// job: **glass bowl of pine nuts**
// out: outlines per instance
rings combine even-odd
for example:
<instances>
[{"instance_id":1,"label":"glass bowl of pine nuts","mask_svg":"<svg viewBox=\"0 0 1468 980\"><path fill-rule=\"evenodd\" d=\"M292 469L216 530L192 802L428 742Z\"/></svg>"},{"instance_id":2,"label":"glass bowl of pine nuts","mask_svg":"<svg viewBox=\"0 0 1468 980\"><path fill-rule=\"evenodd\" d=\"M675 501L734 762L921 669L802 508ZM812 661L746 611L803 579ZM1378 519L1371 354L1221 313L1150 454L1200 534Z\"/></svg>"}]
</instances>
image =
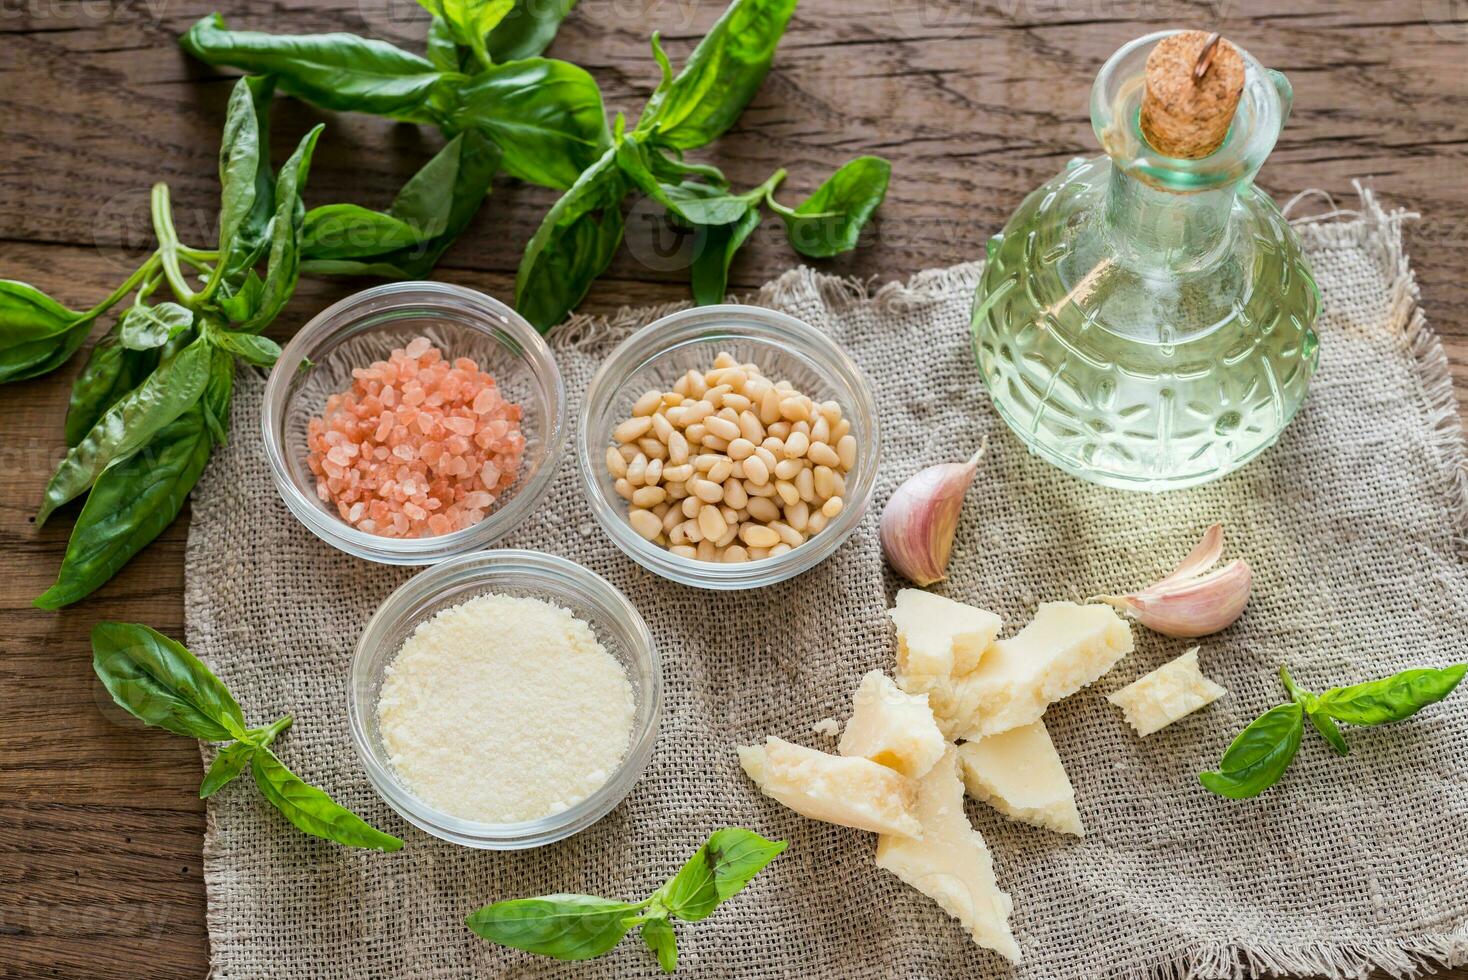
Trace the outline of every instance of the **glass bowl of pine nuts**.
<instances>
[{"instance_id":1,"label":"glass bowl of pine nuts","mask_svg":"<svg viewBox=\"0 0 1468 980\"><path fill-rule=\"evenodd\" d=\"M789 315L769 309L731 304L686 309L652 322L621 343L603 363L587 389L580 416L578 463L595 518L614 543L637 563L670 580L709 590L739 590L777 583L812 568L838 549L860 523L873 495L880 452L877 412L869 384L860 369L825 333Z\"/></svg>"}]
</instances>

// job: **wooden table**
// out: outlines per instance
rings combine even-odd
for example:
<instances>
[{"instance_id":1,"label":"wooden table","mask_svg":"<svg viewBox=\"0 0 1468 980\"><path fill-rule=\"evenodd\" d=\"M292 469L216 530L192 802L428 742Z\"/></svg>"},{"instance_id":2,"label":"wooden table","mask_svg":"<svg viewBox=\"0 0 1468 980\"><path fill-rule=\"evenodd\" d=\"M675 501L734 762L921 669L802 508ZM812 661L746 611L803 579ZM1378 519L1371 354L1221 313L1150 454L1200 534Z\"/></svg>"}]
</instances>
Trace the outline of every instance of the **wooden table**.
<instances>
[{"instance_id":1,"label":"wooden table","mask_svg":"<svg viewBox=\"0 0 1468 980\"><path fill-rule=\"evenodd\" d=\"M1323 188L1347 209L1356 203L1352 180L1365 178L1386 203L1423 213L1406 233L1428 313L1447 344L1459 392L1468 391L1468 11L1445 0L1314 0L1281 6L1264 0L1204 4L1129 0L806 0L795 16L770 77L736 128L707 154L740 185L753 186L778 165L790 168L786 200L797 201L843 160L870 151L892 159L895 178L869 245L823 267L843 274L887 279L976 257L1019 200L1076 154L1097 152L1086 114L1089 87L1105 56L1136 35L1178 25L1221 29L1293 79L1296 110L1261 178L1281 201L1306 187ZM7 976L200 977L208 968L200 846L205 807L195 796L201 771L195 743L134 725L111 706L91 673L88 631L100 619L138 620L181 636L185 519L178 522L102 591L62 614L33 610L29 601L52 581L68 532L66 515L37 532L31 520L50 469L62 451L61 422L76 361L49 378L0 388L0 410L14 425L0 445L0 545L6 558L0 589L0 852L0 974ZM147 243L147 188L160 178L171 183L184 239L212 240L217 200L216 147L231 77L183 57L174 39L214 6L201 0L19 0L0 6L0 95L5 131L0 154L0 275L35 283L73 306L88 307L126 276L123 248ZM609 109L637 110L657 78L645 39L657 27L678 61L718 14L722 0L583 0L551 52L587 67L602 85ZM379 208L437 145L438 135L369 118L323 114L289 99L276 101L276 162L314 120L328 123L307 190L310 204L347 199ZM441 263L438 276L509 298L519 253L553 196L539 189L501 181L473 227ZM427 16L410 0L305 0L271 4L230 0L220 5L231 25L289 32L348 30L418 46ZM684 274L623 251L582 309L684 298ZM769 224L734 264L731 288L751 289L796 261ZM272 332L283 339L315 311L362 283L306 283Z\"/></svg>"}]
</instances>

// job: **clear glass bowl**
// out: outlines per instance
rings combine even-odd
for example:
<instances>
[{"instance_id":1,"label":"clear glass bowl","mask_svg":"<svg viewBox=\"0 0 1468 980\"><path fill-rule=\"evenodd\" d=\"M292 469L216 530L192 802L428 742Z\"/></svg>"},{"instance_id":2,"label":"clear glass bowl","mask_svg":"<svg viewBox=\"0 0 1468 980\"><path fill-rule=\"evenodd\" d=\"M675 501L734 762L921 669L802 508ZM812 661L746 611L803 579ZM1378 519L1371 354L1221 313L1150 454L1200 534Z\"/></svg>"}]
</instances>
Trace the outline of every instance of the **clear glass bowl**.
<instances>
[{"instance_id":1,"label":"clear glass bowl","mask_svg":"<svg viewBox=\"0 0 1468 980\"><path fill-rule=\"evenodd\" d=\"M536 330L509 307L475 290L437 282L404 282L377 286L344 299L317 315L286 345L267 382L261 413L265 450L277 489L290 510L309 530L344 552L375 562L406 565L427 564L488 547L521 522L535 508L548 489L567 440L563 382L548 346ZM414 538L391 538L367 533L349 525L316 495L316 477L308 468L307 422L322 412L329 395L349 388L352 370L383 359L418 335L428 336L448 358L471 357L494 378L505 399L520 403L526 444L520 477L482 521L470 527L443 535Z\"/></svg>"},{"instance_id":2,"label":"clear glass bowl","mask_svg":"<svg viewBox=\"0 0 1468 980\"><path fill-rule=\"evenodd\" d=\"M631 603L603 578L565 559L538 552L502 549L455 557L417 574L385 599L364 630L351 664L347 708L352 739L371 784L383 799L406 820L435 837L469 847L504 850L537 847L576 834L605 816L627 796L650 760L658 732L662 703L661 661L648 628ZM444 608L489 592L542 599L564 607L589 624L600 643L625 667L637 704L627 754L609 780L592 795L558 814L536 820L505 824L491 824L462 819L441 811L418 799L393 770L378 730L377 704L385 669L417 626ZM494 750L492 746L464 746L466 752Z\"/></svg>"},{"instance_id":3,"label":"clear glass bowl","mask_svg":"<svg viewBox=\"0 0 1468 980\"><path fill-rule=\"evenodd\" d=\"M605 360L587 390L579 422L578 461L595 518L616 545L632 559L657 574L683 584L712 590L732 590L759 587L782 581L814 567L835 551L855 530L871 502L881 453L877 413L870 387L859 367L824 333L789 315L763 308L730 304L700 307L671 314L648 325L624 341ZM724 564L681 557L639 536L627 521L625 501L616 494L604 462L614 426L629 417L635 398L651 388L665 390L690 369L708 370L718 352L727 351L739 361L757 363L770 379L787 378L796 388L817 401L836 400L842 408L858 446L857 463L847 478L848 493L841 513L812 538L782 555L744 563Z\"/></svg>"}]
</instances>

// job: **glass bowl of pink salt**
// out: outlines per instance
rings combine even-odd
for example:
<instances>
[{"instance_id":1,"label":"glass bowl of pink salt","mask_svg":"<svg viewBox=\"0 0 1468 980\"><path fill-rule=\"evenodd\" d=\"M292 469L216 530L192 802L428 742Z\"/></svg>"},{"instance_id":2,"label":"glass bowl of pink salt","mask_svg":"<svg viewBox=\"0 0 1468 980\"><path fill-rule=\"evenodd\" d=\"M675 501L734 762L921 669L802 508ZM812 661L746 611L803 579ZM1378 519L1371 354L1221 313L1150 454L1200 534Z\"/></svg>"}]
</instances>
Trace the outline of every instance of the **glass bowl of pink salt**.
<instances>
[{"instance_id":1,"label":"glass bowl of pink salt","mask_svg":"<svg viewBox=\"0 0 1468 980\"><path fill-rule=\"evenodd\" d=\"M381 285L346 298L317 315L286 345L267 382L262 412L265 447L273 478L286 505L308 529L341 550L361 558L389 564L428 564L490 546L522 521L546 494L565 444L564 387L549 348L531 325L503 303L472 290L435 281Z\"/></svg>"}]
</instances>

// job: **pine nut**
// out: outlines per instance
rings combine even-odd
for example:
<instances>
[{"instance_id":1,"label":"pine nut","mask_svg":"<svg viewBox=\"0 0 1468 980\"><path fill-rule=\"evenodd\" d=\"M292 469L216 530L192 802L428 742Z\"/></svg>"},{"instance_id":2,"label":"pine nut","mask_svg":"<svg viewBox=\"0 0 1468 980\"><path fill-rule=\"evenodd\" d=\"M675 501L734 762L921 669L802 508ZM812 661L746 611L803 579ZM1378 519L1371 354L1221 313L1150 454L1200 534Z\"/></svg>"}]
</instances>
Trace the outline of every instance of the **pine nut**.
<instances>
[{"instance_id":1,"label":"pine nut","mask_svg":"<svg viewBox=\"0 0 1468 980\"><path fill-rule=\"evenodd\" d=\"M652 428L655 435L662 443L667 444L673 432L673 425L663 413L657 413L652 416Z\"/></svg>"},{"instance_id":2,"label":"pine nut","mask_svg":"<svg viewBox=\"0 0 1468 980\"><path fill-rule=\"evenodd\" d=\"M737 510L745 508L749 499L740 482L732 477L725 482L723 498L727 505Z\"/></svg>"},{"instance_id":3,"label":"pine nut","mask_svg":"<svg viewBox=\"0 0 1468 980\"><path fill-rule=\"evenodd\" d=\"M805 456L811 444L808 435L799 431L794 431L785 441L785 454L788 458L795 459Z\"/></svg>"},{"instance_id":4,"label":"pine nut","mask_svg":"<svg viewBox=\"0 0 1468 980\"><path fill-rule=\"evenodd\" d=\"M628 462L620 454L615 447L608 447L606 454L606 467L610 475L616 480L626 476Z\"/></svg>"},{"instance_id":5,"label":"pine nut","mask_svg":"<svg viewBox=\"0 0 1468 980\"><path fill-rule=\"evenodd\" d=\"M802 462L796 459L787 458L779 461L774 468L774 474L778 480L791 481L805 468Z\"/></svg>"},{"instance_id":6,"label":"pine nut","mask_svg":"<svg viewBox=\"0 0 1468 980\"><path fill-rule=\"evenodd\" d=\"M793 548L801 543L805 538L797 530L782 522L776 521L766 525L780 536L781 542Z\"/></svg>"},{"instance_id":7,"label":"pine nut","mask_svg":"<svg viewBox=\"0 0 1468 980\"><path fill-rule=\"evenodd\" d=\"M810 412L806 403L797 397L789 397L779 402L779 410L782 417L791 421L809 420Z\"/></svg>"},{"instance_id":8,"label":"pine nut","mask_svg":"<svg viewBox=\"0 0 1468 980\"><path fill-rule=\"evenodd\" d=\"M664 468L662 459L654 459L649 461L646 467L643 480L644 484L650 487L656 485L661 481Z\"/></svg>"},{"instance_id":9,"label":"pine nut","mask_svg":"<svg viewBox=\"0 0 1468 980\"><path fill-rule=\"evenodd\" d=\"M808 535L813 535L817 533L825 527L827 522L827 517L818 510L810 514L807 524L806 531Z\"/></svg>"},{"instance_id":10,"label":"pine nut","mask_svg":"<svg viewBox=\"0 0 1468 980\"><path fill-rule=\"evenodd\" d=\"M629 511L628 520L634 530L643 538L650 541L662 534L662 522L648 510L634 509Z\"/></svg>"},{"instance_id":11,"label":"pine nut","mask_svg":"<svg viewBox=\"0 0 1468 980\"><path fill-rule=\"evenodd\" d=\"M711 505L706 505L699 511L698 526L706 539L716 541L727 531L727 524L717 508Z\"/></svg>"},{"instance_id":12,"label":"pine nut","mask_svg":"<svg viewBox=\"0 0 1468 980\"><path fill-rule=\"evenodd\" d=\"M637 440L639 450L650 459L656 458L660 459L666 458L667 452L666 447L656 437L648 436Z\"/></svg>"},{"instance_id":13,"label":"pine nut","mask_svg":"<svg viewBox=\"0 0 1468 980\"><path fill-rule=\"evenodd\" d=\"M753 455L756 447L751 441L741 436L732 440L729 445L727 454L733 461L742 461Z\"/></svg>"},{"instance_id":14,"label":"pine nut","mask_svg":"<svg viewBox=\"0 0 1468 980\"><path fill-rule=\"evenodd\" d=\"M751 481L747 480L744 483L744 488L747 494L751 497L766 498L776 496L776 491L773 483L769 482L762 484L756 484Z\"/></svg>"},{"instance_id":15,"label":"pine nut","mask_svg":"<svg viewBox=\"0 0 1468 980\"><path fill-rule=\"evenodd\" d=\"M855 467L856 459L856 439L847 433L839 438L836 447L840 465L848 471Z\"/></svg>"},{"instance_id":16,"label":"pine nut","mask_svg":"<svg viewBox=\"0 0 1468 980\"><path fill-rule=\"evenodd\" d=\"M787 553L792 550L792 546L782 541L781 543L774 546L769 549L769 557L775 557Z\"/></svg>"},{"instance_id":17,"label":"pine nut","mask_svg":"<svg viewBox=\"0 0 1468 980\"><path fill-rule=\"evenodd\" d=\"M750 405L750 399L742 394L732 392L724 395L724 406L730 408L739 413L742 413L748 409Z\"/></svg>"},{"instance_id":18,"label":"pine nut","mask_svg":"<svg viewBox=\"0 0 1468 980\"><path fill-rule=\"evenodd\" d=\"M798 473L794 482L802 501L810 503L815 501L814 483L812 469L804 468Z\"/></svg>"},{"instance_id":19,"label":"pine nut","mask_svg":"<svg viewBox=\"0 0 1468 980\"><path fill-rule=\"evenodd\" d=\"M838 496L834 496L825 501L821 508L821 513L827 518L833 518L840 514L844 507L844 502L842 498Z\"/></svg>"},{"instance_id":20,"label":"pine nut","mask_svg":"<svg viewBox=\"0 0 1468 980\"><path fill-rule=\"evenodd\" d=\"M727 450L729 444L727 440L722 439L712 435L706 434L702 440L703 447L712 451L721 453Z\"/></svg>"},{"instance_id":21,"label":"pine nut","mask_svg":"<svg viewBox=\"0 0 1468 980\"><path fill-rule=\"evenodd\" d=\"M696 559L697 555L696 547L680 544L675 544L668 549L674 554L690 559Z\"/></svg>"},{"instance_id":22,"label":"pine nut","mask_svg":"<svg viewBox=\"0 0 1468 980\"><path fill-rule=\"evenodd\" d=\"M704 540L699 542L696 556L698 560L709 562L716 561L718 556L717 551L712 541Z\"/></svg>"},{"instance_id":23,"label":"pine nut","mask_svg":"<svg viewBox=\"0 0 1468 980\"><path fill-rule=\"evenodd\" d=\"M634 493L634 489L630 481L625 478L621 478L614 482L614 491L623 498L630 501Z\"/></svg>"},{"instance_id":24,"label":"pine nut","mask_svg":"<svg viewBox=\"0 0 1468 980\"><path fill-rule=\"evenodd\" d=\"M756 455L750 455L743 463L745 478L756 484L762 485L768 482L770 473L763 459Z\"/></svg>"},{"instance_id":25,"label":"pine nut","mask_svg":"<svg viewBox=\"0 0 1468 980\"><path fill-rule=\"evenodd\" d=\"M680 508L685 517L691 519L696 518L703 502L696 496L689 494L683 500L680 505Z\"/></svg>"},{"instance_id":26,"label":"pine nut","mask_svg":"<svg viewBox=\"0 0 1468 980\"><path fill-rule=\"evenodd\" d=\"M669 461L676 465L686 462L689 452L688 442L683 433L675 431L671 434L668 443Z\"/></svg>"},{"instance_id":27,"label":"pine nut","mask_svg":"<svg viewBox=\"0 0 1468 980\"><path fill-rule=\"evenodd\" d=\"M759 419L766 427L780 420L780 393L773 387L764 392L760 402Z\"/></svg>"},{"instance_id":28,"label":"pine nut","mask_svg":"<svg viewBox=\"0 0 1468 980\"><path fill-rule=\"evenodd\" d=\"M628 482L634 486L643 485L648 461L646 456L641 452L627 465L626 476Z\"/></svg>"},{"instance_id":29,"label":"pine nut","mask_svg":"<svg viewBox=\"0 0 1468 980\"><path fill-rule=\"evenodd\" d=\"M720 483L729 478L732 472L732 461L726 457L720 456L708 472L708 479L712 481Z\"/></svg>"},{"instance_id":30,"label":"pine nut","mask_svg":"<svg viewBox=\"0 0 1468 980\"><path fill-rule=\"evenodd\" d=\"M814 490L818 498L825 499L835 495L834 488L835 484L833 471L829 466L817 465L813 471ZM665 470L665 474L669 471Z\"/></svg>"},{"instance_id":31,"label":"pine nut","mask_svg":"<svg viewBox=\"0 0 1468 980\"><path fill-rule=\"evenodd\" d=\"M646 433L652 427L651 417L643 416L628 419L613 429L613 437L616 441L624 444L632 442Z\"/></svg>"},{"instance_id":32,"label":"pine nut","mask_svg":"<svg viewBox=\"0 0 1468 980\"><path fill-rule=\"evenodd\" d=\"M648 390L636 400L632 408L633 417L651 416L660 405L662 398L661 393L655 390Z\"/></svg>"},{"instance_id":33,"label":"pine nut","mask_svg":"<svg viewBox=\"0 0 1468 980\"><path fill-rule=\"evenodd\" d=\"M744 524L740 530L740 536L750 547L768 548L772 547L781 541L780 535L769 527L755 524Z\"/></svg>"},{"instance_id":34,"label":"pine nut","mask_svg":"<svg viewBox=\"0 0 1468 980\"><path fill-rule=\"evenodd\" d=\"M724 493L723 486L708 479L699 479L694 484L693 493L698 499L707 503L716 503L723 499Z\"/></svg>"},{"instance_id":35,"label":"pine nut","mask_svg":"<svg viewBox=\"0 0 1468 980\"><path fill-rule=\"evenodd\" d=\"M785 522L798 531L805 531L809 520L810 513L808 504L802 500L785 507L784 512Z\"/></svg>"},{"instance_id":36,"label":"pine nut","mask_svg":"<svg viewBox=\"0 0 1468 980\"><path fill-rule=\"evenodd\" d=\"M650 508L664 501L666 497L666 492L661 486L644 486L633 492L632 503L638 507Z\"/></svg>"},{"instance_id":37,"label":"pine nut","mask_svg":"<svg viewBox=\"0 0 1468 980\"><path fill-rule=\"evenodd\" d=\"M748 552L742 546L730 544L724 551L721 560L725 563L741 563L749 560Z\"/></svg>"},{"instance_id":38,"label":"pine nut","mask_svg":"<svg viewBox=\"0 0 1468 980\"><path fill-rule=\"evenodd\" d=\"M830 467L841 465L841 461L838 453L823 441L813 441L805 455L815 463Z\"/></svg>"},{"instance_id":39,"label":"pine nut","mask_svg":"<svg viewBox=\"0 0 1468 980\"><path fill-rule=\"evenodd\" d=\"M830 428L829 424L824 417L817 419L811 427L809 434L812 442L828 442L829 438Z\"/></svg>"},{"instance_id":40,"label":"pine nut","mask_svg":"<svg viewBox=\"0 0 1468 980\"><path fill-rule=\"evenodd\" d=\"M726 441L731 441L740 437L740 431L737 424L719 416L710 416L704 420L706 432Z\"/></svg>"},{"instance_id":41,"label":"pine nut","mask_svg":"<svg viewBox=\"0 0 1468 980\"><path fill-rule=\"evenodd\" d=\"M746 507L752 519L765 523L778 520L782 517L779 507L773 503L770 499L762 497L750 497Z\"/></svg>"},{"instance_id":42,"label":"pine nut","mask_svg":"<svg viewBox=\"0 0 1468 980\"><path fill-rule=\"evenodd\" d=\"M799 492L793 484L787 481L782 480L778 480L775 485L776 493L787 506L792 505L800 501L800 496Z\"/></svg>"},{"instance_id":43,"label":"pine nut","mask_svg":"<svg viewBox=\"0 0 1468 980\"><path fill-rule=\"evenodd\" d=\"M690 464L684 463L679 465L665 465L662 470L662 479L669 483L677 483L684 482L694 474L694 467Z\"/></svg>"}]
</instances>

